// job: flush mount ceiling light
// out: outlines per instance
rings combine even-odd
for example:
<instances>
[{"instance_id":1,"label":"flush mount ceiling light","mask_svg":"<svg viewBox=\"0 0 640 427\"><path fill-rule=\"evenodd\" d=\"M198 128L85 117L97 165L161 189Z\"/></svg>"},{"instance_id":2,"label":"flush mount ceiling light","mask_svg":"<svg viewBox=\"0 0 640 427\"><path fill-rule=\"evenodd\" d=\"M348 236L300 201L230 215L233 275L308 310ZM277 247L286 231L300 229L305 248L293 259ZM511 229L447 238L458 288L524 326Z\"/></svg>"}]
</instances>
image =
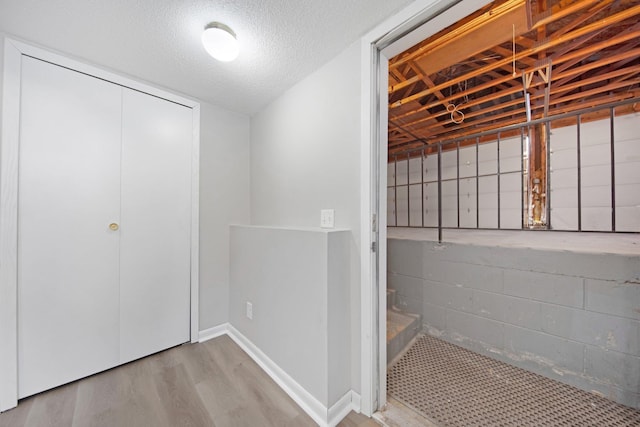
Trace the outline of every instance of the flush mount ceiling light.
<instances>
[{"instance_id":1,"label":"flush mount ceiling light","mask_svg":"<svg viewBox=\"0 0 640 427\"><path fill-rule=\"evenodd\" d=\"M205 27L205 31L202 35L202 42L205 49L211 56L220 61L227 62L234 60L239 55L239 48L235 33L227 26L218 22L212 22Z\"/></svg>"}]
</instances>

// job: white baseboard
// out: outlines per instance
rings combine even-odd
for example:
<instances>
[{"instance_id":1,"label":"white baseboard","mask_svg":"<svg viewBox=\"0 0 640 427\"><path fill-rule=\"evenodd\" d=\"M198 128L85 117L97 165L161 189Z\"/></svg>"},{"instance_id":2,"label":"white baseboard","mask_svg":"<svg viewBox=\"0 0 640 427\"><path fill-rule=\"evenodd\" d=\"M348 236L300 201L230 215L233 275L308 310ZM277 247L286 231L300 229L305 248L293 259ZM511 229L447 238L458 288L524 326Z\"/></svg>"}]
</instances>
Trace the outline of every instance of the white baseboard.
<instances>
[{"instance_id":1,"label":"white baseboard","mask_svg":"<svg viewBox=\"0 0 640 427\"><path fill-rule=\"evenodd\" d=\"M219 325L199 332L199 338L198 342L203 342L223 335L228 334L229 323L225 323L220 325Z\"/></svg>"},{"instance_id":2,"label":"white baseboard","mask_svg":"<svg viewBox=\"0 0 640 427\"><path fill-rule=\"evenodd\" d=\"M327 419L327 408L300 385L268 357L256 346L235 328L231 325L229 325L228 335L275 381L275 382L320 426L328 426Z\"/></svg>"},{"instance_id":3,"label":"white baseboard","mask_svg":"<svg viewBox=\"0 0 640 427\"><path fill-rule=\"evenodd\" d=\"M282 389L321 427L335 427L351 411L360 413L360 395L350 390L329 409L325 406L292 378L247 338L229 323L225 323L199 332L199 342L203 342L226 334L248 354L276 383Z\"/></svg>"},{"instance_id":4,"label":"white baseboard","mask_svg":"<svg viewBox=\"0 0 640 427\"><path fill-rule=\"evenodd\" d=\"M352 409L354 412L359 413L361 412L361 398L360 394L356 393L353 391L351 391L351 395L352 399L351 398Z\"/></svg>"},{"instance_id":5,"label":"white baseboard","mask_svg":"<svg viewBox=\"0 0 640 427\"><path fill-rule=\"evenodd\" d=\"M349 391L332 406L328 411L328 419L327 426L334 427L348 415L352 411L360 413L360 396L356 393L352 391ZM357 400L357 409L354 404Z\"/></svg>"}]
</instances>

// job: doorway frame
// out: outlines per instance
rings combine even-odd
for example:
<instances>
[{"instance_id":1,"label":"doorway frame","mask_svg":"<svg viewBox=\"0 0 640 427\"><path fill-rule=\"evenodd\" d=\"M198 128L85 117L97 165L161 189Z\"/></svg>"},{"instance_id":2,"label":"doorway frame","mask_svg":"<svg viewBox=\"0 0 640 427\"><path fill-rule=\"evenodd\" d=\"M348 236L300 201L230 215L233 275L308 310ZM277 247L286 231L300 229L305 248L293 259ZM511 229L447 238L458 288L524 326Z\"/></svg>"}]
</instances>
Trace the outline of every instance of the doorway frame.
<instances>
[{"instance_id":1,"label":"doorway frame","mask_svg":"<svg viewBox=\"0 0 640 427\"><path fill-rule=\"evenodd\" d=\"M361 213L361 282L360 379L360 411L370 417L377 411L384 409L387 401L386 377L387 373L386 336L387 212L387 187L388 113L387 89L388 85L388 60L419 42L467 16L493 0L417 0L372 30L361 39Z\"/></svg>"},{"instance_id":2,"label":"doorway frame","mask_svg":"<svg viewBox=\"0 0 640 427\"><path fill-rule=\"evenodd\" d=\"M79 60L73 59L61 53L10 37L4 37L2 96L2 132L0 136L0 404L0 412L17 406L18 394L18 356L17 303L18 285L17 281L18 203L18 163L20 139L21 56L29 56L122 86L176 103L192 109L193 122L191 172L191 208L190 323L190 342L197 342L199 337L199 188L200 103L196 101L117 74Z\"/></svg>"}]
</instances>

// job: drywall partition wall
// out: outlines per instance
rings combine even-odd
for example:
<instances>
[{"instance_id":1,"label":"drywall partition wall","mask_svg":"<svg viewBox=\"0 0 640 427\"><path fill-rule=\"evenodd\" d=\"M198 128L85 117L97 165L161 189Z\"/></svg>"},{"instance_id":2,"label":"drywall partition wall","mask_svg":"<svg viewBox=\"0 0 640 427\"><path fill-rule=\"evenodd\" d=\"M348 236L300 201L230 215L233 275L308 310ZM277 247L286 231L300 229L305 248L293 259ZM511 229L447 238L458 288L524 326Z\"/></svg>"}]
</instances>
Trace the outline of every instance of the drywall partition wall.
<instances>
[{"instance_id":1,"label":"drywall partition wall","mask_svg":"<svg viewBox=\"0 0 640 427\"><path fill-rule=\"evenodd\" d=\"M316 227L320 225L320 209L335 209L335 227L351 229L350 247L351 353L352 360L351 386L356 392L360 391L360 155L360 45L356 43L289 90L251 119L251 223L257 225Z\"/></svg>"},{"instance_id":2,"label":"drywall partition wall","mask_svg":"<svg viewBox=\"0 0 640 427\"><path fill-rule=\"evenodd\" d=\"M228 322L229 280L229 225L235 223L249 223L249 146L250 124L248 116L236 113L205 103L201 103L200 194L200 329L202 331Z\"/></svg>"},{"instance_id":3,"label":"drywall partition wall","mask_svg":"<svg viewBox=\"0 0 640 427\"><path fill-rule=\"evenodd\" d=\"M388 286L396 289L401 304L424 315L424 331L480 353L589 391L593 391L624 404L640 409L640 246L640 238L628 245L634 250L624 253L591 253L553 249L492 246L488 244L443 243L391 238L388 242ZM519 241L524 242L528 239L524 235ZM495 243L501 237L493 235Z\"/></svg>"},{"instance_id":4,"label":"drywall partition wall","mask_svg":"<svg viewBox=\"0 0 640 427\"><path fill-rule=\"evenodd\" d=\"M231 226L230 297L230 324L296 384L288 388L300 387L304 390L301 405L310 409L325 424L329 417L328 410L346 396L350 399L350 380L349 257L351 233L347 231L251 226Z\"/></svg>"}]
</instances>

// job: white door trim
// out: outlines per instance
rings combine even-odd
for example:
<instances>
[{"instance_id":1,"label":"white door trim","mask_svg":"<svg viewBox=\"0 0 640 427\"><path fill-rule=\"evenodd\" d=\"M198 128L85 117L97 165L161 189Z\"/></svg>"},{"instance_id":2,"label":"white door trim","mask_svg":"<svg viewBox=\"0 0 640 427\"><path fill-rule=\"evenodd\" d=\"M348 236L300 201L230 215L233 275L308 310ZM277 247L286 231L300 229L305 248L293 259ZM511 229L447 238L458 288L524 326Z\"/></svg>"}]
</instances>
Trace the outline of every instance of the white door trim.
<instances>
[{"instance_id":1,"label":"white door trim","mask_svg":"<svg viewBox=\"0 0 640 427\"><path fill-rule=\"evenodd\" d=\"M489 2L490 0L417 0L375 28L361 39L361 176L360 180L361 208L361 352L361 411L369 416L386 404L386 234L386 179L387 123L388 108L386 92L388 84L387 70L388 59L405 50L418 42L456 22ZM373 230L372 219L376 214L378 222L377 232ZM378 254L372 253L371 245L376 240Z\"/></svg>"},{"instance_id":2,"label":"white door trim","mask_svg":"<svg viewBox=\"0 0 640 427\"><path fill-rule=\"evenodd\" d=\"M199 338L198 306L199 292L199 177L200 104L196 101L67 57L53 51L10 38L4 38L4 67L2 101L2 127L0 153L0 411L5 411L17 405L18 388L17 373L17 291L18 175L18 167L20 111L21 57L25 55L33 57L186 106L193 110L193 136L191 190L192 196L191 239L191 291L190 336L191 342L197 342Z\"/></svg>"}]
</instances>

